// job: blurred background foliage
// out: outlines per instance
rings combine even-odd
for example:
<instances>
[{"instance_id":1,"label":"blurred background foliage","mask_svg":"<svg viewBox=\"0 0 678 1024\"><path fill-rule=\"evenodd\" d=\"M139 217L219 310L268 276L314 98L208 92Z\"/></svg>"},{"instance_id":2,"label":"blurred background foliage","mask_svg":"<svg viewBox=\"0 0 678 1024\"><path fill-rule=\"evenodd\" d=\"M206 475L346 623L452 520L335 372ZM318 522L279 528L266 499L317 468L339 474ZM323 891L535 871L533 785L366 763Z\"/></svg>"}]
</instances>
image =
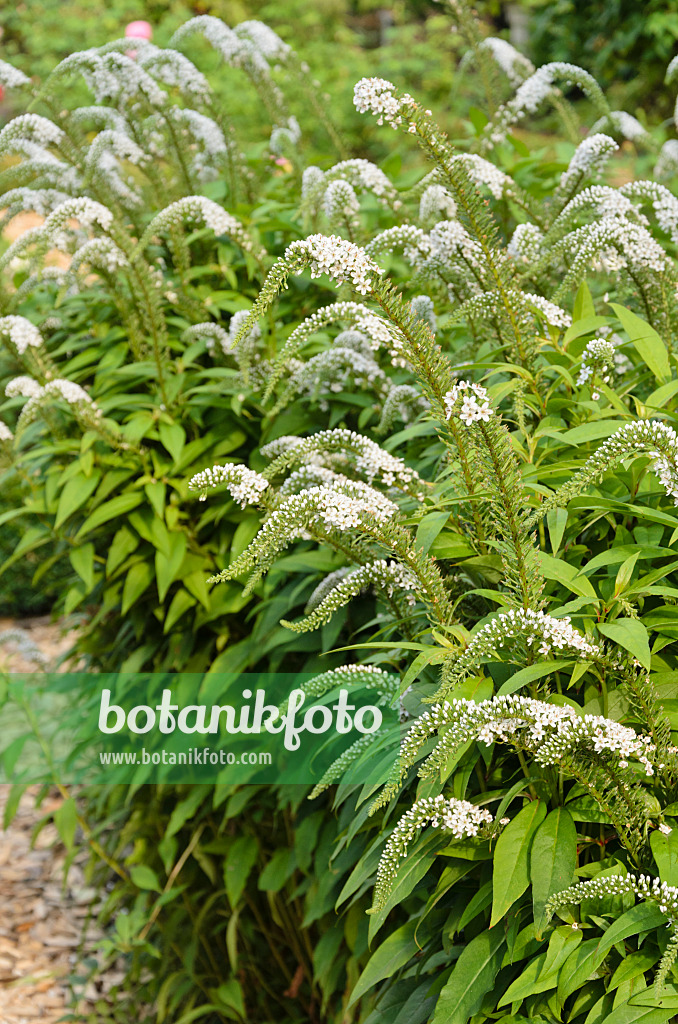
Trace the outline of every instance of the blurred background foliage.
<instances>
[{"instance_id":1,"label":"blurred background foliage","mask_svg":"<svg viewBox=\"0 0 678 1024\"><path fill-rule=\"evenodd\" d=\"M195 14L216 15L232 25L253 17L269 24L311 65L323 88L340 100L360 76L369 74L387 77L397 67L398 77L410 87L430 94L432 101L451 96L459 39L446 13L429 0L283 0L65 0L25 0L0 8L0 55L31 75L44 76L56 62L74 50L102 44L123 34L126 23L142 17L155 27L155 41L163 46L179 25ZM538 63L576 58L605 88L613 84L625 94L629 104L668 104L670 99L656 91L678 42L678 0L610 0L606 3L575 0L521 0L513 3L479 0L475 8L493 34L503 34ZM341 60L336 60L336 45L343 47ZM349 108L341 102L336 109Z\"/></svg>"}]
</instances>

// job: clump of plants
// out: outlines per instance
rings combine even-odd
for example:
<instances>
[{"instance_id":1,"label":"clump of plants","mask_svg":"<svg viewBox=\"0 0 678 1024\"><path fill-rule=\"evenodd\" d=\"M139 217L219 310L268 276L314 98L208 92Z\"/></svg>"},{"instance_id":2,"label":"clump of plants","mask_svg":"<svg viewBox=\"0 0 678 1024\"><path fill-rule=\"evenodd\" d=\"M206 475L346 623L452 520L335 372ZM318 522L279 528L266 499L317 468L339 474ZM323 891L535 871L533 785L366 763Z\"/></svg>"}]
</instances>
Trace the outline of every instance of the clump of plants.
<instances>
[{"instance_id":1,"label":"clump of plants","mask_svg":"<svg viewBox=\"0 0 678 1024\"><path fill-rule=\"evenodd\" d=\"M95 814L125 821L119 837L100 829L108 857L125 859L125 842L136 842L109 905L132 905L112 944L130 957L130 987L181 1019L416 1021L661 1022L676 1015L677 759L674 735L678 454L675 420L676 241L678 200L657 177L610 185L620 138L633 128L588 73L568 62L534 68L502 41L483 39L465 7L454 0L453 12L468 41L468 58L488 90L487 118L475 116L466 148L451 144L428 109L388 80L365 78L355 86L355 108L419 149L426 164L416 181L400 182L361 158L301 166L290 121L276 128L292 170L267 186L258 214L246 165L229 150L223 172L236 176L225 197L178 196L160 210L126 209L108 168L101 194L55 199L43 227L2 259L0 269L26 256L0 328L25 373L8 386L21 411L5 450L36 492L26 505L42 523L28 544L67 543L82 597L97 608L86 629L98 645L108 617L120 642L137 629L127 667L321 666L340 638L352 661L374 671L374 688L402 701L403 733L384 787L356 786L346 771L376 750L361 739L310 793L204 790L102 797ZM76 319L103 303L102 322L118 316L104 357L89 341L73 354L69 332L40 334L26 313L55 275L42 269L44 252L73 236L68 288L79 266L94 262L97 282L64 303ZM573 140L567 164L530 154L513 129L547 105ZM290 987L257 992L258 936L268 931L261 893L269 893L270 934L295 937L273 955ZM161 132L181 192L181 155L159 100L151 124ZM252 633L237 634L220 595L257 615ZM228 324L214 316L210 297L221 274L229 281ZM143 595L154 597L155 632L129 612ZM191 928L190 958L174 947L169 922ZM63 499L72 475L81 487L100 471L80 506ZM86 73L127 66L113 46ZM154 986L143 972L154 957L172 965ZM54 129L18 118L11 139ZM305 238L282 238L297 204ZM178 60L141 52L149 73ZM661 173L671 180L674 144L662 148ZM305 272L338 295L307 287ZM323 693L333 679L320 677L309 692ZM576 88L588 98L583 110L571 101ZM232 39L209 22L212 39ZM47 467L36 485L30 466Z\"/></svg>"}]
</instances>

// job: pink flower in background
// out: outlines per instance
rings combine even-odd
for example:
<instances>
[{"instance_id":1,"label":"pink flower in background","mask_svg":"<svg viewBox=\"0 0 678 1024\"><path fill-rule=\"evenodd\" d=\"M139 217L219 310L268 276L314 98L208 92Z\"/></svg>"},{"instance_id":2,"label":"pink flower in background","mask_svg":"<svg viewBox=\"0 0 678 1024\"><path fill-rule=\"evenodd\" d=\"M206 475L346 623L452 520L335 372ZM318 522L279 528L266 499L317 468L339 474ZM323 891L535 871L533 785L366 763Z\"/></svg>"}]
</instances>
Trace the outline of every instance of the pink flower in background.
<instances>
[{"instance_id":1,"label":"pink flower in background","mask_svg":"<svg viewBox=\"0 0 678 1024\"><path fill-rule=\"evenodd\" d=\"M138 20L129 23L125 29L125 38L151 40L153 33L152 25L148 22L143 20Z\"/></svg>"},{"instance_id":2,"label":"pink flower in background","mask_svg":"<svg viewBox=\"0 0 678 1024\"><path fill-rule=\"evenodd\" d=\"M153 33L153 29L150 23L144 20L138 20L129 23L125 29L125 38L136 39L150 41ZM126 51L126 56L132 59L136 58L137 50Z\"/></svg>"}]
</instances>

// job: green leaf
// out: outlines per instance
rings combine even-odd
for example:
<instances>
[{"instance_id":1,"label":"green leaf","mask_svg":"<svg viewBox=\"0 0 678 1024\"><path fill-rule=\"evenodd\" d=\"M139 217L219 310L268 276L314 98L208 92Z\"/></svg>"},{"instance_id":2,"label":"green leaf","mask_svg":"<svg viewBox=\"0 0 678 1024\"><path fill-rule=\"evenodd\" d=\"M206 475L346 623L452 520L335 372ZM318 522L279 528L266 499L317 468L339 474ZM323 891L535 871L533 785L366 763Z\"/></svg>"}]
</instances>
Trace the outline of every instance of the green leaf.
<instances>
[{"instance_id":1,"label":"green leaf","mask_svg":"<svg viewBox=\"0 0 678 1024\"><path fill-rule=\"evenodd\" d=\"M417 884L425 875L436 857L436 851L440 846L440 837L437 833L420 840L414 849L400 865L389 896L387 901L383 908L377 913L370 916L368 935L369 944L384 923L390 911L409 895Z\"/></svg>"},{"instance_id":2,"label":"green leaf","mask_svg":"<svg viewBox=\"0 0 678 1024\"><path fill-rule=\"evenodd\" d=\"M227 895L232 908L235 908L243 892L250 873L257 859L258 845L256 839L251 836L239 836L230 843L227 855L224 862L224 879Z\"/></svg>"},{"instance_id":3,"label":"green leaf","mask_svg":"<svg viewBox=\"0 0 678 1024\"><path fill-rule=\"evenodd\" d=\"M629 618L619 618L611 622L605 623L598 623L597 628L603 635L628 651L636 658L645 669L649 671L651 662L651 658L648 633L647 629L639 619Z\"/></svg>"},{"instance_id":4,"label":"green leaf","mask_svg":"<svg viewBox=\"0 0 678 1024\"><path fill-rule=\"evenodd\" d=\"M633 1005L628 1002L618 1006L606 1017L605 1024L664 1024L672 1018L676 1012L675 1008L655 1008Z\"/></svg>"},{"instance_id":5,"label":"green leaf","mask_svg":"<svg viewBox=\"0 0 678 1024\"><path fill-rule=\"evenodd\" d=\"M678 830L674 828L668 836L657 830L653 831L650 836L650 843L661 881L673 886L678 886Z\"/></svg>"},{"instance_id":6,"label":"green leaf","mask_svg":"<svg viewBox=\"0 0 678 1024\"><path fill-rule=\"evenodd\" d=\"M423 553L427 553L430 549L434 541L449 520L449 512L436 511L428 514L418 524L416 533L415 546L419 548Z\"/></svg>"},{"instance_id":7,"label":"green leaf","mask_svg":"<svg viewBox=\"0 0 678 1024\"><path fill-rule=\"evenodd\" d=\"M131 566L126 576L122 596L122 605L121 610L123 615L126 614L133 605L149 587L153 581L154 577L153 567L148 562L137 562Z\"/></svg>"},{"instance_id":8,"label":"green leaf","mask_svg":"<svg viewBox=\"0 0 678 1024\"><path fill-rule=\"evenodd\" d=\"M207 797L206 787L200 786L195 786L186 798L175 805L169 820L165 833L165 838L168 838L176 834L195 814L197 810Z\"/></svg>"},{"instance_id":9,"label":"green leaf","mask_svg":"<svg viewBox=\"0 0 678 1024\"><path fill-rule=\"evenodd\" d=\"M617 303L610 303L622 325L641 358L660 383L668 381L671 375L667 348L659 334L648 324L634 313Z\"/></svg>"},{"instance_id":10,"label":"green leaf","mask_svg":"<svg viewBox=\"0 0 678 1024\"><path fill-rule=\"evenodd\" d=\"M586 442L606 438L626 424L624 419L603 419L591 421L565 431L558 436L560 441L569 445L578 446Z\"/></svg>"},{"instance_id":11,"label":"green leaf","mask_svg":"<svg viewBox=\"0 0 678 1024\"><path fill-rule=\"evenodd\" d=\"M566 925L555 929L550 939L547 951L529 962L516 980L511 984L498 1003L498 1008L524 999L529 996L556 988L561 967L569 957L574 949L582 940L582 933Z\"/></svg>"},{"instance_id":12,"label":"green leaf","mask_svg":"<svg viewBox=\"0 0 678 1024\"><path fill-rule=\"evenodd\" d=\"M158 550L155 555L155 566L159 600L163 601L171 584L177 577L186 553L187 541L185 533L177 531L169 534L169 553Z\"/></svg>"},{"instance_id":13,"label":"green leaf","mask_svg":"<svg viewBox=\"0 0 678 1024\"><path fill-rule=\"evenodd\" d=\"M418 950L414 937L416 922L411 920L391 934L377 949L372 955L357 982L351 994L348 1007L354 1003L371 988L380 981L390 978L414 956Z\"/></svg>"},{"instance_id":14,"label":"green leaf","mask_svg":"<svg viewBox=\"0 0 678 1024\"><path fill-rule=\"evenodd\" d=\"M497 695L507 695L513 693L528 683L545 676L556 672L572 664L571 660L556 660L539 662L519 670L508 678L501 686L497 692Z\"/></svg>"},{"instance_id":15,"label":"green leaf","mask_svg":"<svg viewBox=\"0 0 678 1024\"><path fill-rule=\"evenodd\" d=\"M547 580L554 580L560 583L577 595L596 598L596 592L587 577L580 575L578 569L573 565L561 559L553 557L542 551L537 552L541 572Z\"/></svg>"},{"instance_id":16,"label":"green leaf","mask_svg":"<svg viewBox=\"0 0 678 1024\"><path fill-rule=\"evenodd\" d=\"M558 988L558 998L561 1005L588 980L603 961L614 944L642 931L650 930L656 927L666 924L666 920L655 903L643 903L636 905L611 924L599 940L589 939L582 943L568 959L562 970Z\"/></svg>"},{"instance_id":17,"label":"green leaf","mask_svg":"<svg viewBox=\"0 0 678 1024\"><path fill-rule=\"evenodd\" d=\"M145 497L141 492L135 491L133 492L126 492L111 499L100 506L85 520L75 538L76 541L112 519L121 517L139 505Z\"/></svg>"},{"instance_id":18,"label":"green leaf","mask_svg":"<svg viewBox=\"0 0 678 1024\"><path fill-rule=\"evenodd\" d=\"M160 481L144 483L144 491L157 516L163 519L165 504L166 484Z\"/></svg>"},{"instance_id":19,"label":"green leaf","mask_svg":"<svg viewBox=\"0 0 678 1024\"><path fill-rule=\"evenodd\" d=\"M139 889L160 892L162 891L156 872L149 866L145 864L136 864L130 868L130 877L133 884Z\"/></svg>"},{"instance_id":20,"label":"green leaf","mask_svg":"<svg viewBox=\"0 0 678 1024\"><path fill-rule=\"evenodd\" d=\"M577 290L573 308L573 325L586 318L595 316L595 308L591 292L586 281L582 281Z\"/></svg>"},{"instance_id":21,"label":"green leaf","mask_svg":"<svg viewBox=\"0 0 678 1024\"><path fill-rule=\"evenodd\" d=\"M566 344L573 340L584 335L597 332L600 327L604 326L609 322L609 318L589 312L587 315L575 321L567 330L564 336L564 340Z\"/></svg>"},{"instance_id":22,"label":"green leaf","mask_svg":"<svg viewBox=\"0 0 678 1024\"><path fill-rule=\"evenodd\" d=\"M529 869L529 852L536 831L546 814L546 806L540 801L531 801L521 810L500 835L496 845L493 861L493 902L490 928L495 925L526 890L530 882Z\"/></svg>"},{"instance_id":23,"label":"green leaf","mask_svg":"<svg viewBox=\"0 0 678 1024\"><path fill-rule=\"evenodd\" d=\"M648 952L641 950L626 956L619 965L609 983L608 991L612 991L620 985L639 977L654 967L660 957L659 952Z\"/></svg>"},{"instance_id":24,"label":"green leaf","mask_svg":"<svg viewBox=\"0 0 678 1024\"><path fill-rule=\"evenodd\" d=\"M476 135L480 135L488 122L488 117L486 112L475 106L471 106L468 111L468 115L475 131Z\"/></svg>"},{"instance_id":25,"label":"green leaf","mask_svg":"<svg viewBox=\"0 0 678 1024\"><path fill-rule=\"evenodd\" d=\"M92 542L73 548L69 552L69 559L75 571L85 584L88 591L91 591L94 585L94 558L95 550Z\"/></svg>"},{"instance_id":26,"label":"green leaf","mask_svg":"<svg viewBox=\"0 0 678 1024\"><path fill-rule=\"evenodd\" d=\"M179 424L175 423L167 423L161 422L158 427L158 434L163 445L172 457L175 463L179 462L186 438L185 432Z\"/></svg>"},{"instance_id":27,"label":"green leaf","mask_svg":"<svg viewBox=\"0 0 678 1024\"><path fill-rule=\"evenodd\" d=\"M546 517L547 526L554 556L557 556L567 522L568 516L567 509L559 508L549 510Z\"/></svg>"},{"instance_id":28,"label":"green leaf","mask_svg":"<svg viewBox=\"0 0 678 1024\"><path fill-rule=\"evenodd\" d=\"M164 620L163 631L166 635L174 625L189 608L194 607L198 601L183 588L175 592Z\"/></svg>"},{"instance_id":29,"label":"green leaf","mask_svg":"<svg viewBox=\"0 0 678 1024\"><path fill-rule=\"evenodd\" d=\"M73 848L77 826L77 811L75 800L71 797L67 797L57 809L54 814L54 823L60 838L68 851Z\"/></svg>"},{"instance_id":30,"label":"green leaf","mask_svg":"<svg viewBox=\"0 0 678 1024\"><path fill-rule=\"evenodd\" d=\"M504 935L500 929L481 932L463 950L437 1002L432 1024L466 1024L479 1009L486 994L492 990L502 961L505 942Z\"/></svg>"},{"instance_id":31,"label":"green leaf","mask_svg":"<svg viewBox=\"0 0 678 1024\"><path fill-rule=\"evenodd\" d=\"M640 552L636 552L625 559L618 571L615 581L614 598L618 597L623 591L627 589L632 577L634 569L639 557Z\"/></svg>"},{"instance_id":32,"label":"green leaf","mask_svg":"<svg viewBox=\"0 0 678 1024\"><path fill-rule=\"evenodd\" d=\"M106 575L111 576L117 567L122 564L129 555L136 550L139 544L139 538L126 524L116 532L110 545L106 565Z\"/></svg>"},{"instance_id":33,"label":"green leaf","mask_svg":"<svg viewBox=\"0 0 678 1024\"><path fill-rule=\"evenodd\" d=\"M577 860L577 836L575 824L569 812L564 807L559 807L549 813L536 830L530 853L530 878L532 887L535 929L536 936L540 939L547 921L544 909L546 903L550 897L565 889L571 884Z\"/></svg>"},{"instance_id":34,"label":"green leaf","mask_svg":"<svg viewBox=\"0 0 678 1024\"><path fill-rule=\"evenodd\" d=\"M97 472L87 477L83 472L79 472L67 482L60 494L55 521L55 529L58 529L69 516L84 504L96 488L101 475Z\"/></svg>"},{"instance_id":35,"label":"green leaf","mask_svg":"<svg viewBox=\"0 0 678 1024\"><path fill-rule=\"evenodd\" d=\"M276 851L264 868L258 880L258 888L263 891L276 892L280 891L294 869L295 863L293 851L287 848L283 848Z\"/></svg>"}]
</instances>

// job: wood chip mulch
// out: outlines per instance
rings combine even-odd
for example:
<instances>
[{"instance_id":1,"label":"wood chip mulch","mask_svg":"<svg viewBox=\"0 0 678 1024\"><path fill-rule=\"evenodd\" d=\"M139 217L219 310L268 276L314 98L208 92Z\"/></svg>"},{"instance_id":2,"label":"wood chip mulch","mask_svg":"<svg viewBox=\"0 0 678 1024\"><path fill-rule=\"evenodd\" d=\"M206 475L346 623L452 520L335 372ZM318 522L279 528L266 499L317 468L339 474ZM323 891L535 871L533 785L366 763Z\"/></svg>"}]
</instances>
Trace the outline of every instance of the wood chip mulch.
<instances>
[{"instance_id":1,"label":"wood chip mulch","mask_svg":"<svg viewBox=\"0 0 678 1024\"><path fill-rule=\"evenodd\" d=\"M54 812L63 799L56 790L36 806L37 787L30 787L22 797L16 814L6 830L2 828L4 810L10 795L10 786L0 784L0 1024L32 1024L36 1021L54 1024L64 1019L90 1021L95 1000L123 979L120 971L111 972L93 982L84 980L75 992L78 997L77 1011L74 1002L73 974L82 977L86 972L77 969L84 956L96 956L95 948L102 935L96 923L96 892L87 884L83 869L88 857L87 851L78 854L70 865L64 882L65 850L52 823L36 828L45 816ZM0 619L0 630L21 625L53 663L70 645L59 627L42 618L17 622ZM35 668L25 663L10 647L1 651L2 668L11 671L27 671Z\"/></svg>"}]
</instances>

